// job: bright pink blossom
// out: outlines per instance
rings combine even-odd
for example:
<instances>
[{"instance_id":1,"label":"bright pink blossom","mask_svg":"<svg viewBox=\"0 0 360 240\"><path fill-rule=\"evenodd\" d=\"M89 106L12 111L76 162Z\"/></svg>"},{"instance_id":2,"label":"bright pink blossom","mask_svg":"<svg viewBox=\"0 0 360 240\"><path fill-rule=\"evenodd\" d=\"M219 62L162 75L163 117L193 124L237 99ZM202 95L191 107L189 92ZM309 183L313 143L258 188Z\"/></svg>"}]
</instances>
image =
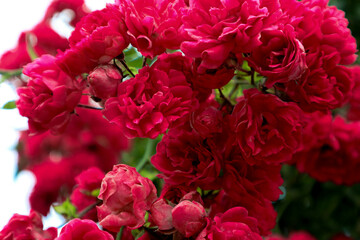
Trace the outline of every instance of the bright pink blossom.
<instances>
[{"instance_id":1,"label":"bright pink blossom","mask_svg":"<svg viewBox=\"0 0 360 240\"><path fill-rule=\"evenodd\" d=\"M0 232L0 239L5 240L54 240L57 235L57 229L53 227L46 229L48 230L43 230L43 225L41 215L35 211L31 210L29 216L24 215L14 214L7 224Z\"/></svg>"},{"instance_id":2,"label":"bright pink blossom","mask_svg":"<svg viewBox=\"0 0 360 240\"><path fill-rule=\"evenodd\" d=\"M29 128L32 133L39 133L51 129L52 132L56 133L64 131L76 106L80 100L82 92L82 85L76 80L70 77L59 68L55 63L55 57L48 55L44 55L33 62L27 65L24 70L24 74L30 77L27 86L18 89L17 92L20 98L16 103L21 115L27 117L29 120Z\"/></svg>"},{"instance_id":3,"label":"bright pink blossom","mask_svg":"<svg viewBox=\"0 0 360 240\"><path fill-rule=\"evenodd\" d=\"M160 134L164 133L169 128L174 127L186 121L190 113L198 104L195 94L192 90L191 81L183 70L181 64L179 69L172 69L167 63L169 58L178 57L178 55L169 55L165 54L160 56L157 61L150 67L143 67L136 76L119 84L118 92L118 96L107 100L105 106L104 115L111 123L115 123L123 129L125 135L131 138L138 137L144 137L155 138Z\"/></svg>"},{"instance_id":4,"label":"bright pink blossom","mask_svg":"<svg viewBox=\"0 0 360 240\"><path fill-rule=\"evenodd\" d=\"M268 1L261 2L252 0L227 1L213 0L209 1L201 0L193 0L189 2L189 8L183 10L184 17L182 18L183 24L182 30L185 40L181 45L181 49L187 56L195 58L201 58L200 68L207 69L215 69L222 65L229 57L231 53L250 53L252 49L260 44L259 40L259 34L262 29L274 22L277 14L274 14L277 5L277 1L272 2Z\"/></svg>"},{"instance_id":5,"label":"bright pink blossom","mask_svg":"<svg viewBox=\"0 0 360 240\"><path fill-rule=\"evenodd\" d=\"M127 226L133 229L141 227L145 222L144 218L146 213L150 208L152 204L156 199L156 188L150 180L141 176L135 169L127 165L119 164L120 165L115 165L112 171L108 172L102 182L100 192L98 198L103 200L103 204L97 208L100 225L109 230L114 232L118 232L122 226Z\"/></svg>"},{"instance_id":6,"label":"bright pink blossom","mask_svg":"<svg viewBox=\"0 0 360 240\"><path fill-rule=\"evenodd\" d=\"M112 240L114 239L110 233L100 230L96 223L90 220L86 220L74 219L69 222L63 227L57 240Z\"/></svg>"},{"instance_id":7,"label":"bright pink blossom","mask_svg":"<svg viewBox=\"0 0 360 240\"><path fill-rule=\"evenodd\" d=\"M139 52L146 57L153 58L157 55L164 53L166 49L178 49L182 40L179 33L179 29L181 25L181 15L180 11L185 5L183 0L179 0L171 1L167 0L163 1L159 0L126 0L122 1L116 0L117 4L124 15L124 19L126 26L127 26L131 44L138 49Z\"/></svg>"},{"instance_id":8,"label":"bright pink blossom","mask_svg":"<svg viewBox=\"0 0 360 240\"><path fill-rule=\"evenodd\" d=\"M122 15L116 7L112 5L108 5L103 10L95 11L80 20L69 39L71 48L67 50L63 53L57 56L57 64L66 72L71 76L75 76L89 72L99 64L105 64L122 53L122 52L129 44L125 26L122 19Z\"/></svg>"}]
</instances>

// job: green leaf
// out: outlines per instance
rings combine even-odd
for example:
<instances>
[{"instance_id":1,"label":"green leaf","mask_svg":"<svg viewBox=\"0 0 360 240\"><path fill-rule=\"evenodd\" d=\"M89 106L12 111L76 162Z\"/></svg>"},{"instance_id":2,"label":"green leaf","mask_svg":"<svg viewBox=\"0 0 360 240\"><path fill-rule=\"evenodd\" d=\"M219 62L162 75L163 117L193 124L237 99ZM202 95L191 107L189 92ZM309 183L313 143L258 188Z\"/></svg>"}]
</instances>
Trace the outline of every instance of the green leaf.
<instances>
[{"instance_id":1,"label":"green leaf","mask_svg":"<svg viewBox=\"0 0 360 240\"><path fill-rule=\"evenodd\" d=\"M90 194L90 195L94 197L98 197L98 196L100 192L100 188L98 189L92 190Z\"/></svg>"},{"instance_id":2,"label":"green leaf","mask_svg":"<svg viewBox=\"0 0 360 240\"><path fill-rule=\"evenodd\" d=\"M5 104L2 108L3 109L15 109L16 108L16 104L15 100L11 101L10 101Z\"/></svg>"},{"instance_id":3,"label":"green leaf","mask_svg":"<svg viewBox=\"0 0 360 240\"><path fill-rule=\"evenodd\" d=\"M135 239L136 240L140 238L145 232L145 229L143 228L139 229L135 229L131 231L132 234Z\"/></svg>"},{"instance_id":4,"label":"green leaf","mask_svg":"<svg viewBox=\"0 0 360 240\"><path fill-rule=\"evenodd\" d=\"M76 207L71 203L69 199L67 199L60 205L54 206L54 210L58 213L62 215L67 219L77 218L76 209Z\"/></svg>"}]
</instances>

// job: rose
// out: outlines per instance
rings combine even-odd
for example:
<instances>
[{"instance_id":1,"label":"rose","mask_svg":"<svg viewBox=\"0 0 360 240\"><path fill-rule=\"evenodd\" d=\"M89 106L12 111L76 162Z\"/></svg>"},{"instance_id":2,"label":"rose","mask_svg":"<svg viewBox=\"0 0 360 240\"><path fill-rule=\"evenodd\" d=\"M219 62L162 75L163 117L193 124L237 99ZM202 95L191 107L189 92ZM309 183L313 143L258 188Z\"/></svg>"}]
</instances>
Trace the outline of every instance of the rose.
<instances>
[{"instance_id":1,"label":"rose","mask_svg":"<svg viewBox=\"0 0 360 240\"><path fill-rule=\"evenodd\" d=\"M40 214L33 210L31 210L29 216L24 215L14 214L5 227L1 230L0 235L0 239L5 240L21 239L32 240L52 240L56 238L57 234L57 229L53 227L49 228L44 231L42 222Z\"/></svg>"},{"instance_id":2,"label":"rose","mask_svg":"<svg viewBox=\"0 0 360 240\"><path fill-rule=\"evenodd\" d=\"M236 135L237 142L244 157L250 164L257 164L263 162L269 164L276 164L290 160L293 154L298 147L301 139L302 126L300 121L301 119L301 111L296 104L284 102L274 95L261 93L256 89L244 90L244 96L240 98L231 115L232 126Z\"/></svg>"},{"instance_id":3,"label":"rose","mask_svg":"<svg viewBox=\"0 0 360 240\"><path fill-rule=\"evenodd\" d=\"M267 77L265 84L269 89L276 83L281 83L289 81L296 81L304 74L307 67L306 65L305 52L303 45L296 37L294 29L291 25L286 25L281 29L267 29L262 31L260 39L261 44L252 51L251 56L245 59L249 61L249 65L262 75Z\"/></svg>"},{"instance_id":4,"label":"rose","mask_svg":"<svg viewBox=\"0 0 360 240\"><path fill-rule=\"evenodd\" d=\"M29 121L29 130L33 133L39 133L51 129L52 132L56 133L64 131L67 124L74 109L80 100L82 92L82 85L76 80L71 78L58 67L55 63L55 57L48 55L43 55L25 67L24 72L25 75L29 76L29 80L27 86L18 89L17 92L20 98L16 103L20 113L23 116L28 117Z\"/></svg>"},{"instance_id":5,"label":"rose","mask_svg":"<svg viewBox=\"0 0 360 240\"><path fill-rule=\"evenodd\" d=\"M108 230L116 232L120 230L121 226L127 226L133 229L141 227L145 222L144 218L146 212L150 209L151 205L157 197L156 194L156 189L152 182L148 179L143 177L137 172L135 168L122 164L114 166L112 171L108 172L102 182L98 198L103 200L103 204L97 208L100 226L101 225Z\"/></svg>"},{"instance_id":6,"label":"rose","mask_svg":"<svg viewBox=\"0 0 360 240\"><path fill-rule=\"evenodd\" d=\"M108 240L112 240L114 239L111 234L108 233L99 229L96 223L90 220L87 220L73 219L63 227L57 240Z\"/></svg>"}]
</instances>

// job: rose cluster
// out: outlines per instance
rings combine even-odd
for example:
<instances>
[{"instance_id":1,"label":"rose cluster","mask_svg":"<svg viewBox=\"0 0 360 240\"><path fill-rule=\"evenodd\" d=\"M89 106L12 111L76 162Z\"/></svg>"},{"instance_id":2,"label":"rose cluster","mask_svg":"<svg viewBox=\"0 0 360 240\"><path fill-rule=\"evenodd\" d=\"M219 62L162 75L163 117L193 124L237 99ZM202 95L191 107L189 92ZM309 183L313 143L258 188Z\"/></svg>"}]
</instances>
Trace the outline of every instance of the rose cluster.
<instances>
[{"instance_id":1,"label":"rose cluster","mask_svg":"<svg viewBox=\"0 0 360 240\"><path fill-rule=\"evenodd\" d=\"M60 204L68 198L77 213L67 217L72 220L62 229L57 239L185 239L208 240L233 239L287 239L279 236L269 236L276 225L277 214L272 204L280 198L283 181L280 171L284 164L291 164L321 182L327 181L348 185L360 183L360 106L359 102L360 68L348 66L356 60L356 43L343 12L328 4L328 0L210 0L118 0L101 10L89 12L83 1L65 1L55 0L48 9L45 19L33 30L21 35L18 47L0 58L0 68L11 70L23 67L22 86L17 89L19 97L16 104L21 115L28 118L29 130L22 133L19 143L19 169L31 170L36 177L36 183L30 198L31 208L46 216L52 203ZM68 41L57 36L48 47L47 35L38 29L43 25L50 27L49 22L55 13L65 9L73 10L75 16L71 22L75 27ZM0 235L28 234L30 239L56 239L51 230L43 231L41 224L22 225L16 232L11 219ZM142 158L129 161L135 168L120 162L120 153L129 147L129 140L140 138L150 138ZM349 108L346 117L332 116L332 111L347 104ZM304 231L290 234L289 239L315 239ZM38 39L34 46L27 37L30 33ZM29 48L39 57L31 62Z\"/></svg>"}]
</instances>

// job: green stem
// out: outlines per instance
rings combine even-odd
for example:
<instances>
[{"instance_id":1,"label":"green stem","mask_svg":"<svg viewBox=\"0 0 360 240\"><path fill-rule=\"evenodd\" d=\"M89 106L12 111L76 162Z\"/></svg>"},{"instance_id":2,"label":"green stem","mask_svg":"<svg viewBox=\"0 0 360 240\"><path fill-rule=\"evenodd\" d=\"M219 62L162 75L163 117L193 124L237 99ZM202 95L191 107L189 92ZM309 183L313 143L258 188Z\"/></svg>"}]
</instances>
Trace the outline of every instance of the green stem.
<instances>
[{"instance_id":1,"label":"green stem","mask_svg":"<svg viewBox=\"0 0 360 240\"><path fill-rule=\"evenodd\" d=\"M121 240L122 234L125 226L122 226L120 229L120 230L117 235L116 238L116 240Z\"/></svg>"},{"instance_id":2,"label":"green stem","mask_svg":"<svg viewBox=\"0 0 360 240\"><path fill-rule=\"evenodd\" d=\"M38 58L39 57L34 48L34 44L31 39L32 35L33 34L28 33L27 35L26 33L26 48L29 56L32 61Z\"/></svg>"},{"instance_id":3,"label":"green stem","mask_svg":"<svg viewBox=\"0 0 360 240\"><path fill-rule=\"evenodd\" d=\"M144 154L142 158L138 163L136 167L137 172L140 172L148 161L149 161L151 155L156 144L156 140L154 140L148 139L147 142L146 148Z\"/></svg>"}]
</instances>

